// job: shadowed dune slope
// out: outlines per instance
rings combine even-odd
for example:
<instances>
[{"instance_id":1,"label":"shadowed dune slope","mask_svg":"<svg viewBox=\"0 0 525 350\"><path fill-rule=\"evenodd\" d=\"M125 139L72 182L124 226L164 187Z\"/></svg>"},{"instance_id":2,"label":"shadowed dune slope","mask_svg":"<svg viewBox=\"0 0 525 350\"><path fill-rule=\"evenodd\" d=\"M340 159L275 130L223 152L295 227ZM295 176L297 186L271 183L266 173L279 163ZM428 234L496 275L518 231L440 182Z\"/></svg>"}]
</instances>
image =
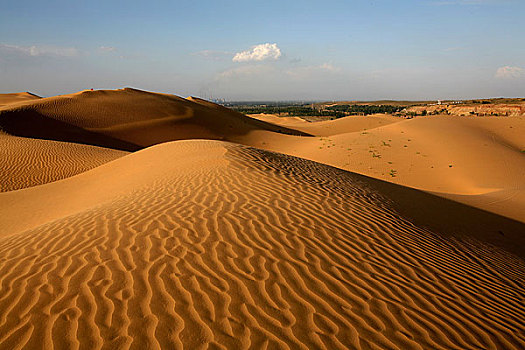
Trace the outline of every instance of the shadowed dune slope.
<instances>
[{"instance_id":1,"label":"shadowed dune slope","mask_svg":"<svg viewBox=\"0 0 525 350\"><path fill-rule=\"evenodd\" d=\"M12 93L0 94L0 107L6 105L20 102L24 102L34 100L42 98L38 96L29 92L22 92L20 93Z\"/></svg>"},{"instance_id":2,"label":"shadowed dune slope","mask_svg":"<svg viewBox=\"0 0 525 350\"><path fill-rule=\"evenodd\" d=\"M79 93L42 99L31 103L19 104L12 107L8 105L0 109L0 128L11 135L75 142L132 151L158 143L182 139L212 139L229 140L246 134L254 130L265 130L270 132L285 133L296 135L306 135L305 133L251 118L208 102L182 98L172 95L153 93L128 88L119 90L84 91Z\"/></svg>"},{"instance_id":3,"label":"shadowed dune slope","mask_svg":"<svg viewBox=\"0 0 525 350\"><path fill-rule=\"evenodd\" d=\"M457 226L456 217L447 218L448 200L433 204L433 196L297 158L218 141L179 141L151 147L65 180L13 192L0 193L0 229L0 348L10 349L98 347L171 348L213 346L217 348L372 349L522 349L525 345L523 296L525 291L523 224L495 216L483 224L452 236L419 226L405 203L423 199L443 217L444 225ZM469 219L473 225L487 214L471 208ZM494 229L506 230L500 242L494 242L491 235ZM516 255L508 253L513 242Z\"/></svg>"},{"instance_id":4,"label":"shadowed dune slope","mask_svg":"<svg viewBox=\"0 0 525 350\"><path fill-rule=\"evenodd\" d=\"M127 152L79 144L26 138L8 135L0 132L0 178L0 192L10 191L39 185L63 179L83 172L127 154Z\"/></svg>"}]
</instances>

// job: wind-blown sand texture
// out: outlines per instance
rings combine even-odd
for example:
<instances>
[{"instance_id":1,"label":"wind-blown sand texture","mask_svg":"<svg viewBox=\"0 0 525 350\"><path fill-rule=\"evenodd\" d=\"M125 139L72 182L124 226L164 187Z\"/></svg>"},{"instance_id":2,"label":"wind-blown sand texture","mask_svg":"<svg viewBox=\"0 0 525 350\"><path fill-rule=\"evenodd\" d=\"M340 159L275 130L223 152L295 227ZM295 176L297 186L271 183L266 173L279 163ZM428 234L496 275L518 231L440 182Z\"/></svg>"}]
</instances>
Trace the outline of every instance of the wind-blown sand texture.
<instances>
[{"instance_id":1,"label":"wind-blown sand texture","mask_svg":"<svg viewBox=\"0 0 525 350\"><path fill-rule=\"evenodd\" d=\"M365 133L349 119L337 122L353 130L322 124L320 130L333 130L338 135L311 137L319 126L287 127L247 118L205 101L125 89L52 98L0 108L0 141L6 144L2 158L22 169L45 163L49 172L41 182L35 181L30 172L13 171L4 178L27 187L0 193L0 349L78 348L191 349L209 348L370 349L523 349L525 345L525 223L427 193L282 153L300 153L328 164L339 162L338 143L352 144L357 149L391 135L388 157L401 153L407 132L419 146L431 148L433 138L426 125L437 129L458 125L458 135L480 130L463 141L463 152L473 152L468 143L478 144L493 136L496 141L482 151L489 162L497 162L491 152L511 160L524 142L510 126L520 127L521 119L492 119L473 124L466 120L427 119L373 124ZM463 189L453 181L466 183L463 197L484 196L482 188L497 185L507 191L523 185L516 168L505 168L508 184L501 172L472 178L467 183L470 162L453 153L454 143L443 151L433 150L438 165L455 155L462 170L448 175L456 180L442 180L447 189ZM199 131L201 140L208 137L246 143L205 140L163 141L181 136L184 130ZM63 141L139 149L151 143L156 145L131 153ZM155 124L164 106L171 119ZM179 108L192 116L183 123L177 118ZM399 179L410 183L412 174L400 172ZM35 122L52 130L26 127ZM245 145L249 144L281 151L277 153ZM414 161L414 169L423 169L426 163ZM437 179L428 179L426 185L438 184ZM370 156L367 150L353 157ZM399 162L420 158L400 157ZM453 133L445 140L455 141Z\"/></svg>"},{"instance_id":2,"label":"wind-blown sand texture","mask_svg":"<svg viewBox=\"0 0 525 350\"><path fill-rule=\"evenodd\" d=\"M362 130L352 128L362 125L362 117L349 117L327 122L309 123L315 125L299 128L320 137L289 138L284 135L275 138L255 139L250 140L247 144L320 162L369 176L430 192L525 222L525 127L525 117L478 117L432 116L407 120L398 118L397 122L392 122L393 117L385 117L385 125L375 125ZM318 132L331 129L333 134L327 136ZM341 127L325 127L331 123Z\"/></svg>"},{"instance_id":3,"label":"wind-blown sand texture","mask_svg":"<svg viewBox=\"0 0 525 350\"><path fill-rule=\"evenodd\" d=\"M127 152L79 144L35 139L12 136L0 132L0 178L0 192L10 191L38 185L63 179L86 171L127 154Z\"/></svg>"},{"instance_id":4,"label":"wind-blown sand texture","mask_svg":"<svg viewBox=\"0 0 525 350\"><path fill-rule=\"evenodd\" d=\"M385 197L370 180L305 160L219 142L187 141L156 146L69 179L20 191L19 201L33 203L46 192L51 194L73 190L72 199L94 191L99 183L111 173L115 182L125 181L125 190L117 187L115 195L103 193L104 200L87 199L72 210L63 199L39 208L39 212L53 211L53 218L0 241L2 286L0 335L5 348L51 346L69 348L81 345L92 347L172 348L183 345L191 349L211 344L224 347L365 348L519 348L525 345L523 321L523 262L500 250L472 241L459 241L418 227L392 209L393 198Z\"/></svg>"}]
</instances>

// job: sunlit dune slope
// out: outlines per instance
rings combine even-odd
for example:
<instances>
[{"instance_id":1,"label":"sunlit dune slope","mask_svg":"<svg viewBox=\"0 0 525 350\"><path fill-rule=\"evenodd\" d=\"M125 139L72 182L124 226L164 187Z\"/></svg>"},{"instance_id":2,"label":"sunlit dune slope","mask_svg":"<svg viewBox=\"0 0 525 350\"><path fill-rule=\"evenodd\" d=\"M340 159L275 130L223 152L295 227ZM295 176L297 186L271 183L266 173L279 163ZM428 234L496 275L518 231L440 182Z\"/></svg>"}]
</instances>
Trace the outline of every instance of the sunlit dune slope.
<instances>
[{"instance_id":1,"label":"sunlit dune slope","mask_svg":"<svg viewBox=\"0 0 525 350\"><path fill-rule=\"evenodd\" d=\"M79 93L42 99L33 103L10 107L6 106L0 110L0 128L12 135L83 143L118 149L134 151L153 144L182 139L211 139L232 140L253 130L261 130L298 135L304 135L304 133L250 118L241 114L213 104L199 103L172 95L153 93L127 88L119 90L84 91Z\"/></svg>"},{"instance_id":2,"label":"sunlit dune slope","mask_svg":"<svg viewBox=\"0 0 525 350\"><path fill-rule=\"evenodd\" d=\"M261 114L257 115L252 115L253 117L279 125L287 126L315 136L331 136L339 134L368 130L382 126L403 121L403 119L389 115L379 114L364 116L350 116L333 120L320 121L316 122L308 122L298 117L280 117L273 115L268 115Z\"/></svg>"},{"instance_id":3,"label":"sunlit dune slope","mask_svg":"<svg viewBox=\"0 0 525 350\"><path fill-rule=\"evenodd\" d=\"M308 121L300 117L280 116L273 114L267 114L262 113L258 114L246 114L253 118L280 125L307 125Z\"/></svg>"},{"instance_id":4,"label":"sunlit dune slope","mask_svg":"<svg viewBox=\"0 0 525 350\"><path fill-rule=\"evenodd\" d=\"M121 158L71 178L19 191L0 193L0 267L0 344L4 349L25 348L125 347L163 349L212 347L216 348L441 349L522 349L525 345L523 296L525 280L523 224L425 194L302 159L218 141L181 141L158 145ZM419 226L414 203L423 203L442 224L442 231ZM460 230L447 235L447 227Z\"/></svg>"},{"instance_id":5,"label":"sunlit dune slope","mask_svg":"<svg viewBox=\"0 0 525 350\"><path fill-rule=\"evenodd\" d=\"M317 161L344 169L403 185L437 193L491 211L517 219L525 222L525 140L525 117L465 117L437 116L405 120L400 118L397 122L356 132L351 125L352 117L345 118L349 129L345 130L340 121L338 132L332 136L320 136L313 138L268 137L264 144L255 138L252 145ZM337 120L323 123L336 123ZM315 134L313 127L309 131Z\"/></svg>"},{"instance_id":6,"label":"sunlit dune slope","mask_svg":"<svg viewBox=\"0 0 525 350\"><path fill-rule=\"evenodd\" d=\"M0 132L0 192L10 191L38 185L63 179L88 170L127 154L127 152L79 144L35 139L13 136Z\"/></svg>"},{"instance_id":7,"label":"sunlit dune slope","mask_svg":"<svg viewBox=\"0 0 525 350\"><path fill-rule=\"evenodd\" d=\"M114 149L135 151L150 145L172 140L191 139L214 139L225 140L301 157L399 184L427 191L525 222L525 158L524 117L461 117L443 116L419 118L407 120L384 115L340 118L336 120L310 123L298 118L280 118L276 116L257 116L260 120L247 117L219 105L194 97L185 99L172 95L152 93L132 89L101 91L86 91L74 94L23 102L0 107L0 128L11 135L96 145ZM68 173L77 173L77 168Z\"/></svg>"},{"instance_id":8,"label":"sunlit dune slope","mask_svg":"<svg viewBox=\"0 0 525 350\"><path fill-rule=\"evenodd\" d=\"M36 95L29 92L23 92L19 93L12 93L0 94L0 107L10 104L18 103L21 102L25 102L40 99L40 97Z\"/></svg>"}]
</instances>

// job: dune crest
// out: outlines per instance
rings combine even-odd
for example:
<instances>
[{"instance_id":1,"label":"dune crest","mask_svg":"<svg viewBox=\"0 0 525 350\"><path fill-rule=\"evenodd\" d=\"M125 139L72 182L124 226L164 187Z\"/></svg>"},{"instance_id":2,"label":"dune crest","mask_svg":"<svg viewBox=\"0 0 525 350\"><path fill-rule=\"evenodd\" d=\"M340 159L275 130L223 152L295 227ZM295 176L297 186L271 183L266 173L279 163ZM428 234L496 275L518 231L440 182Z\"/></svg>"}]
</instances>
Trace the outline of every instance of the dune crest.
<instances>
[{"instance_id":1,"label":"dune crest","mask_svg":"<svg viewBox=\"0 0 525 350\"><path fill-rule=\"evenodd\" d=\"M304 123L305 127L293 125L297 129L319 136L307 138L292 138L286 135L260 137L249 140L245 144L320 162L343 169L391 182L426 191L492 212L525 222L525 139L522 134L525 129L525 117L479 117L431 116L407 120L398 118L396 122L377 123L380 119L366 121L365 117L348 117L326 122ZM332 135L322 136L325 131ZM366 123L368 128L360 129Z\"/></svg>"},{"instance_id":2,"label":"dune crest","mask_svg":"<svg viewBox=\"0 0 525 350\"><path fill-rule=\"evenodd\" d=\"M41 98L42 97L36 95L29 92L21 92L19 93L14 93L0 94L0 107L21 102L24 102L36 100Z\"/></svg>"},{"instance_id":3,"label":"dune crest","mask_svg":"<svg viewBox=\"0 0 525 350\"><path fill-rule=\"evenodd\" d=\"M181 141L155 146L70 178L37 187L0 194L0 207L10 198L12 203L31 203L36 198L77 189L66 198L52 197L39 211L53 216L27 229L21 219L10 222L11 233L0 239L0 310L0 343L6 348L76 347L81 344L89 347L186 348L213 346L219 348L336 348L448 349L452 348L519 349L525 345L523 304L525 267L521 259L475 238L446 237L413 223L393 206L396 200L374 180L306 160L217 141ZM35 208L27 207L12 213L26 218ZM525 225L510 222L519 230Z\"/></svg>"},{"instance_id":4,"label":"dune crest","mask_svg":"<svg viewBox=\"0 0 525 350\"><path fill-rule=\"evenodd\" d=\"M74 94L46 98L22 105L6 106L0 109L0 128L11 135L81 143L123 150L132 151L163 142L184 139L204 139L235 140L253 131L258 130L295 135L307 135L306 133L251 118L212 103L183 98L173 95L154 93L128 88L117 90L82 91Z\"/></svg>"},{"instance_id":5,"label":"dune crest","mask_svg":"<svg viewBox=\"0 0 525 350\"><path fill-rule=\"evenodd\" d=\"M406 120L380 115L311 123L297 118L248 117L197 97L184 98L126 88L119 90L84 91L74 94L0 105L0 190L0 349L103 348L169 349L173 348L404 349L524 349L525 343L523 296L525 292L525 209L522 117L474 119L447 116Z\"/></svg>"},{"instance_id":6,"label":"dune crest","mask_svg":"<svg viewBox=\"0 0 525 350\"><path fill-rule=\"evenodd\" d=\"M50 141L12 136L0 132L0 162L2 166L0 170L0 192L11 191L43 184L63 179L86 171L127 154L127 152L73 143Z\"/></svg>"}]
</instances>

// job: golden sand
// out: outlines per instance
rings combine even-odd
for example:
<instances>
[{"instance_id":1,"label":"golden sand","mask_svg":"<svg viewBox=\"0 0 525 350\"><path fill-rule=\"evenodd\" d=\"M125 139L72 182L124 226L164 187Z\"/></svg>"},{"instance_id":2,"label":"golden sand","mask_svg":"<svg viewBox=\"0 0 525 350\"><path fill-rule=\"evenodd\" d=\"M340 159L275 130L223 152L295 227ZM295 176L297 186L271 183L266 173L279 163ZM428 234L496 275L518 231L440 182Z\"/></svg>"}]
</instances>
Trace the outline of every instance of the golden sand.
<instances>
[{"instance_id":1,"label":"golden sand","mask_svg":"<svg viewBox=\"0 0 525 350\"><path fill-rule=\"evenodd\" d=\"M524 121L519 118L470 119L435 117L400 121L388 116L309 123L299 120L259 120L243 116L203 100L128 90L86 92L0 106L1 150L0 237L0 349L80 348L191 349L209 348L370 349L523 349L525 345L525 262L525 225L523 191L523 139L518 136ZM395 166L396 177L381 175Z\"/></svg>"}]
</instances>

